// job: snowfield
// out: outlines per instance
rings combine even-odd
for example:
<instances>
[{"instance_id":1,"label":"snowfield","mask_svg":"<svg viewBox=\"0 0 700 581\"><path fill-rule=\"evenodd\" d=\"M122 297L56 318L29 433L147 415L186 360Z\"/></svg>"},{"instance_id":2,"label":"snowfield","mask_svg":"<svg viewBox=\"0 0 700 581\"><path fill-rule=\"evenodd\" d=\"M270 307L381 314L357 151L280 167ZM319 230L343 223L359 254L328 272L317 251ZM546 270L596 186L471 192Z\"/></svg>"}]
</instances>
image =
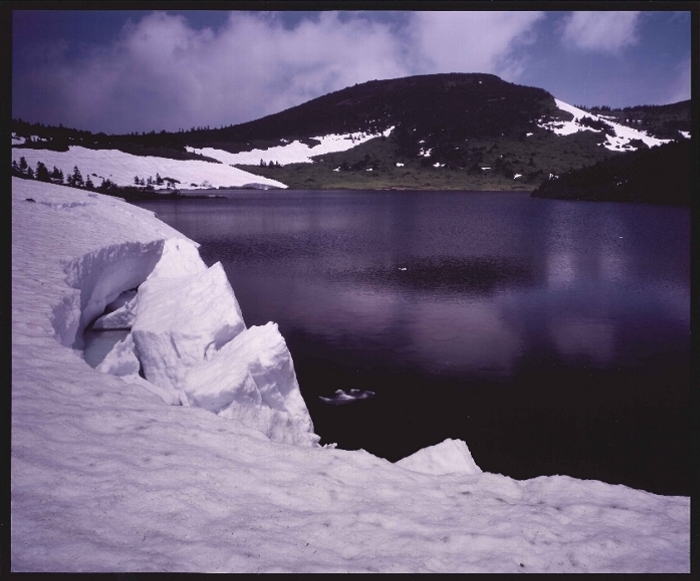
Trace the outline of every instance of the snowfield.
<instances>
[{"instance_id":1,"label":"snowfield","mask_svg":"<svg viewBox=\"0 0 700 581\"><path fill-rule=\"evenodd\" d=\"M314 163L313 157L329 153L346 151L374 138L382 136L388 137L394 129L393 126L378 134L359 132L344 134L332 134L310 138L321 143L311 146L296 140L266 149L254 149L233 154L224 150L207 147L199 149L187 146L185 150L219 160L222 164L233 165L258 165L262 159L264 164L277 163L284 165L295 163Z\"/></svg>"},{"instance_id":2,"label":"snowfield","mask_svg":"<svg viewBox=\"0 0 700 581\"><path fill-rule=\"evenodd\" d=\"M19 163L20 158L24 157L31 168L35 169L38 161L44 162L50 172L54 166L61 170L66 178L73 174L73 168L77 165L84 179L91 178L96 188L100 186L103 179L108 179L120 186L133 186L135 176L145 180L151 177L155 180L157 173L163 178L170 178L180 181L176 185L178 189L194 189L228 187L241 187L245 185L257 184L268 187L287 188L285 184L274 180L251 174L242 170L218 163L195 160L176 160L167 158L148 156L137 156L117 150L95 150L77 146L70 146L67 152L54 151L46 149L12 148L12 158ZM153 184L154 189L168 189L168 184L159 185ZM13 145L18 144L13 137Z\"/></svg>"},{"instance_id":3,"label":"snowfield","mask_svg":"<svg viewBox=\"0 0 700 581\"><path fill-rule=\"evenodd\" d=\"M640 140L648 146L652 147L673 141L669 139L660 139L650 136L647 132L638 130L612 121L606 116L601 116L589 113L555 98L555 103L559 109L573 115L573 119L569 121L540 122L537 126L552 131L557 135L569 135L581 131L591 131L599 133L603 130L591 128L580 121L585 117L608 124L609 128L606 132L606 141L602 144L606 148L613 151L636 151L636 147L629 142L633 140Z\"/></svg>"},{"instance_id":4,"label":"snowfield","mask_svg":"<svg viewBox=\"0 0 700 581\"><path fill-rule=\"evenodd\" d=\"M393 464L368 453L319 446L294 376L293 364L275 324L246 328L232 288L216 265L208 269L198 256L195 243L158 220L152 213L104 195L35 181L12 178L12 332L11 571L136 572L147 571L262 572L690 572L690 498L660 496L618 485L547 475L524 481L481 471L464 442L449 440ZM98 317L107 328L130 327L131 342L121 341L108 356L105 373L86 364L81 350L82 330Z\"/></svg>"}]
</instances>

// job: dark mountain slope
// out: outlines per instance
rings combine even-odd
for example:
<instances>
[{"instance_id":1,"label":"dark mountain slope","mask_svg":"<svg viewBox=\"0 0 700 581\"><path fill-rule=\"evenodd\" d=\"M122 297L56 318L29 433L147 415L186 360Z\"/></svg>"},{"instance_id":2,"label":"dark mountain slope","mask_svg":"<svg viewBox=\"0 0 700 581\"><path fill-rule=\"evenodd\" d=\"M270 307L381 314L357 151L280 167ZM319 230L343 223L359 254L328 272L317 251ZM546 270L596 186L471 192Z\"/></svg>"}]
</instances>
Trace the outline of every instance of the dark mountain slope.
<instances>
[{"instance_id":1,"label":"dark mountain slope","mask_svg":"<svg viewBox=\"0 0 700 581\"><path fill-rule=\"evenodd\" d=\"M422 138L428 147L447 142L473 137L515 136L531 130L536 120L545 115L559 115L552 96L542 89L521 86L506 82L493 75L453 73L420 76L363 83L314 99L296 107L254 121L217 130L193 131L178 135L188 144L194 146L225 144L227 150L234 152L249 143L260 140L295 139L334 133L365 132L379 132L395 125L401 146L413 149Z\"/></svg>"},{"instance_id":2,"label":"dark mountain slope","mask_svg":"<svg viewBox=\"0 0 700 581\"><path fill-rule=\"evenodd\" d=\"M629 153L596 163L592 166L570 171L554 179L549 179L533 192L532 197L577 200L639 202L666 204L690 204L693 165L692 142L686 139L652 148Z\"/></svg>"},{"instance_id":3,"label":"dark mountain slope","mask_svg":"<svg viewBox=\"0 0 700 581\"><path fill-rule=\"evenodd\" d=\"M628 107L617 109L612 109L608 107L598 107L587 109L591 112L638 129L644 130L662 139L677 139L679 131L691 132L691 101L687 100L672 104L655 106L648 105Z\"/></svg>"}]
</instances>

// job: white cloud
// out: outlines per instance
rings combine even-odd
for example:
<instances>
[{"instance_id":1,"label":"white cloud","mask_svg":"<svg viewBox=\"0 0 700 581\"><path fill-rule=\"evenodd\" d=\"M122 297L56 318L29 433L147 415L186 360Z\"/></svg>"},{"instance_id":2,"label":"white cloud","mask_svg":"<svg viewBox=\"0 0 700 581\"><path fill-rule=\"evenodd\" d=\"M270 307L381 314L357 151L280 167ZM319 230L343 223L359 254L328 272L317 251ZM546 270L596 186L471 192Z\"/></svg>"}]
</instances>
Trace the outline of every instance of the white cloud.
<instances>
[{"instance_id":1,"label":"white cloud","mask_svg":"<svg viewBox=\"0 0 700 581\"><path fill-rule=\"evenodd\" d=\"M615 12L611 11L591 12L572 12L566 19L564 23L562 39L568 45L580 49L593 51L616 52L628 46L635 45L639 41L638 26L640 13L636 11Z\"/></svg>"},{"instance_id":2,"label":"white cloud","mask_svg":"<svg viewBox=\"0 0 700 581\"><path fill-rule=\"evenodd\" d=\"M432 72L483 72L501 74L505 71L509 74L517 76L518 66L512 66L515 62L513 50L518 44L525 43L532 38L534 24L544 17L543 12L445 12L417 12L412 23L412 36L422 58L430 63Z\"/></svg>"},{"instance_id":3,"label":"white cloud","mask_svg":"<svg viewBox=\"0 0 700 581\"><path fill-rule=\"evenodd\" d=\"M30 74L20 76L19 89L47 103L46 122L59 122L71 126L113 132L186 129L193 126L222 126L247 121L288 108L329 92L370 80L440 72L490 72L514 79L522 67L513 50L531 37L534 25L544 14L535 12L420 12L414 13L322 12L293 26L285 26L279 14L268 12L236 12L218 30L193 28L185 17L156 11L126 25L113 44L88 50L80 59L70 59L62 53Z\"/></svg>"},{"instance_id":4,"label":"white cloud","mask_svg":"<svg viewBox=\"0 0 700 581\"><path fill-rule=\"evenodd\" d=\"M669 104L691 99L691 65L690 56L678 65L675 80L669 86L666 93L660 101L661 104Z\"/></svg>"}]
</instances>

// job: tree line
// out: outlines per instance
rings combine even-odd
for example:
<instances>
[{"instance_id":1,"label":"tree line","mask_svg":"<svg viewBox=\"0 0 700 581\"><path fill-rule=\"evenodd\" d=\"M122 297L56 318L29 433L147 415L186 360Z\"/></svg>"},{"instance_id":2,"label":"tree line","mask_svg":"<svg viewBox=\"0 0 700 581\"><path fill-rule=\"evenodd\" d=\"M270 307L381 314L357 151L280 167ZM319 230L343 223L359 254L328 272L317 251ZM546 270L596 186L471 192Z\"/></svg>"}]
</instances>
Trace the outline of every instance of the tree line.
<instances>
[{"instance_id":1,"label":"tree line","mask_svg":"<svg viewBox=\"0 0 700 581\"><path fill-rule=\"evenodd\" d=\"M85 178L77 165L75 165L71 174L65 176L63 171L55 166L50 171L43 161L38 161L35 168L31 167L23 155L19 161L12 159L12 175L18 177L26 179L32 179L48 183L104 192L120 193L118 194L133 192L137 189L150 192L154 191L154 186L166 184L171 189L175 189L176 185L181 183L179 180L161 175L157 173L154 179L151 175L146 178L134 176L134 187L120 187L110 179L102 177L102 181L98 187L95 184L89 174ZM96 174L91 175L97 178Z\"/></svg>"},{"instance_id":2,"label":"tree line","mask_svg":"<svg viewBox=\"0 0 700 581\"><path fill-rule=\"evenodd\" d=\"M12 159L12 175L28 179L35 179L39 181L93 190L98 189L107 189L116 185L105 177L97 189L89 174L85 179L76 164L72 173L65 178L63 171L55 166L49 171L48 167L41 161L37 162L36 169L34 169L27 163L26 159L23 155L19 161Z\"/></svg>"}]
</instances>

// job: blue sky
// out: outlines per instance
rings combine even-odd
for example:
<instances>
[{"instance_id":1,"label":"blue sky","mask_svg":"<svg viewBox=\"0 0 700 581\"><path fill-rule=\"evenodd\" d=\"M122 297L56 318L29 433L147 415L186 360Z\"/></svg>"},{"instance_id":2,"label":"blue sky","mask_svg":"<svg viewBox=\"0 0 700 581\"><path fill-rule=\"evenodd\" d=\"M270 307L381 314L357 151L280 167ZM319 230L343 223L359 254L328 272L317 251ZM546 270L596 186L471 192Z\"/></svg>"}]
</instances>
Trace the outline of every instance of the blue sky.
<instances>
[{"instance_id":1,"label":"blue sky","mask_svg":"<svg viewBox=\"0 0 700 581\"><path fill-rule=\"evenodd\" d=\"M620 107L645 104L667 104L691 98L691 15L689 11L618 12L456 11L268 12L256 11L75 11L13 10L12 116L29 121L111 133L188 129L194 126L224 126L259 118L344 87L369 80L445 72L488 72L513 83L541 87L570 104Z\"/></svg>"}]
</instances>

